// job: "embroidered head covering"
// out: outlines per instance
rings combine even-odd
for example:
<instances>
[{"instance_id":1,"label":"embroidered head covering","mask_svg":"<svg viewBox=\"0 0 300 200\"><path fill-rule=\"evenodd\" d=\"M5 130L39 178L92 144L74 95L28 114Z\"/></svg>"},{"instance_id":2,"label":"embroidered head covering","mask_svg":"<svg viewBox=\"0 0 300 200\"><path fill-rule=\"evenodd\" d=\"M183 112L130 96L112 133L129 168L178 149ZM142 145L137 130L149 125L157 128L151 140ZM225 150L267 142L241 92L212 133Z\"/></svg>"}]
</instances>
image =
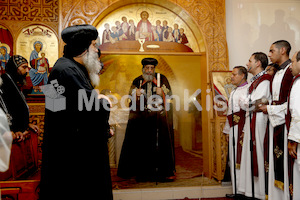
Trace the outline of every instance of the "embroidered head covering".
<instances>
[{"instance_id":1,"label":"embroidered head covering","mask_svg":"<svg viewBox=\"0 0 300 200\"><path fill-rule=\"evenodd\" d=\"M28 62L25 58L19 55L14 55L12 58L12 59L14 63L16 68L20 67L22 64L27 64Z\"/></svg>"},{"instance_id":2,"label":"embroidered head covering","mask_svg":"<svg viewBox=\"0 0 300 200\"><path fill-rule=\"evenodd\" d=\"M19 67L24 64L28 64L28 61L23 57L19 55L13 55L8 61L6 65L6 73L9 74L15 83L23 84L27 74L23 75L22 76L19 72L18 74L18 67Z\"/></svg>"}]
</instances>

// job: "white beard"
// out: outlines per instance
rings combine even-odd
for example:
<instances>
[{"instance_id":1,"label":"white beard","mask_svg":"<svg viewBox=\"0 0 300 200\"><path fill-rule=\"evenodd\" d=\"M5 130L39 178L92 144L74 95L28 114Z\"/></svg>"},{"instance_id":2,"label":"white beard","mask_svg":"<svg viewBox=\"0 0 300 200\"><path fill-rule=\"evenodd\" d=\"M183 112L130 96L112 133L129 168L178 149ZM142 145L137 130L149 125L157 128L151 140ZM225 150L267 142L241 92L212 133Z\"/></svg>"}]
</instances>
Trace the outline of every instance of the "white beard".
<instances>
[{"instance_id":1,"label":"white beard","mask_svg":"<svg viewBox=\"0 0 300 200\"><path fill-rule=\"evenodd\" d=\"M100 79L99 75L98 75L102 67L100 62L98 59L98 54L92 50L90 48L86 55L84 55L83 60L84 65L86 68L89 74L89 79L90 77L91 82L94 87L99 85L100 83Z\"/></svg>"}]
</instances>

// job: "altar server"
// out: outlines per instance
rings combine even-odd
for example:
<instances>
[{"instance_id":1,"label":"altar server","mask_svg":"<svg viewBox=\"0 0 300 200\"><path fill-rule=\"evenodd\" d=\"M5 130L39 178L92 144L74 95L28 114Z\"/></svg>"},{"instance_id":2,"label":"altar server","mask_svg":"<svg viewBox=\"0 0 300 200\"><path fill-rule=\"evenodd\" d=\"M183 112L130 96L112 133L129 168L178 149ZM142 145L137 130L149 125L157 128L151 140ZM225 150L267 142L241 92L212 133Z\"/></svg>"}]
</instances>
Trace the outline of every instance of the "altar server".
<instances>
[{"instance_id":1,"label":"altar server","mask_svg":"<svg viewBox=\"0 0 300 200\"><path fill-rule=\"evenodd\" d=\"M300 78L299 80L300 74L300 50L294 54L292 60L292 64L290 68L294 77L292 84L291 90L288 99L288 108L287 112L286 121L288 132L288 140L289 162L289 179L290 199L300 199L300 156L297 155L300 151L300 145L298 145L300 142L300 109L299 105L300 99Z\"/></svg>"},{"instance_id":2,"label":"altar server","mask_svg":"<svg viewBox=\"0 0 300 200\"><path fill-rule=\"evenodd\" d=\"M230 163L231 177L233 189L233 196L240 193L239 186L240 168L242 152L242 148L244 131L246 109L243 105L245 104L241 100L246 98L248 85L247 80L247 69L242 66L237 66L233 68L231 79L232 83L236 88L231 92L230 97L228 103L229 104L228 109L226 122L223 131L227 135L226 137L229 142L229 157ZM232 195L226 195L229 197ZM234 136L234 141L232 140Z\"/></svg>"},{"instance_id":3,"label":"altar server","mask_svg":"<svg viewBox=\"0 0 300 200\"><path fill-rule=\"evenodd\" d=\"M293 76L289 67L291 64L291 60L289 59L289 55L291 48L290 43L284 40L279 40L272 44L269 51L269 57L271 61L279 66L278 70L273 79L271 87L272 95L272 101L270 105L263 105L259 108L265 113L268 113L270 123L269 130L266 134L269 146L264 148L269 150L268 157L265 161L266 169L269 173L268 182L268 199L277 200L285 200L289 198L288 172L287 131L285 121L285 115L287 107L287 99L291 86Z\"/></svg>"},{"instance_id":4,"label":"altar server","mask_svg":"<svg viewBox=\"0 0 300 200\"><path fill-rule=\"evenodd\" d=\"M258 111L257 109L259 105L264 104L268 104L271 98L270 87L270 82L272 78L265 70L268 64L268 59L267 55L261 52L257 52L252 54L247 64L248 72L254 76L251 79L250 85L248 91L247 99L244 101L245 105L248 109L248 114L246 120L244 139L243 146L241 166L241 173L244 176L240 176L240 190L245 193L245 196L252 197L252 173L253 171L254 191L254 197L258 199L265 199L265 184L264 161L264 151L263 147L268 118L268 115ZM251 156L253 159L253 169L251 169ZM253 145L253 154L250 150L251 145Z\"/></svg>"}]
</instances>

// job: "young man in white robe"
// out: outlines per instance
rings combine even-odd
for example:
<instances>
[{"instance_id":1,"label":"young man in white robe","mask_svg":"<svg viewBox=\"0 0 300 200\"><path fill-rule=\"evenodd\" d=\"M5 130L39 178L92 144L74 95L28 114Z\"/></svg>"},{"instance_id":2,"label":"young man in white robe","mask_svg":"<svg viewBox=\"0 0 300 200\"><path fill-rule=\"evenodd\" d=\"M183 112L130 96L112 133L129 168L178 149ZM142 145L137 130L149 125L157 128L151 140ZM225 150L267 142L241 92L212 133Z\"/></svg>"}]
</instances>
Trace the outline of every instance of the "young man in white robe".
<instances>
[{"instance_id":1,"label":"young man in white robe","mask_svg":"<svg viewBox=\"0 0 300 200\"><path fill-rule=\"evenodd\" d=\"M233 188L233 195L225 195L228 197L233 197L237 194L241 194L239 190L239 180L240 172L239 168L241 159L241 146L243 142L243 131L244 127L246 110L242 106L241 99L245 99L247 94L248 85L247 80L247 69L242 66L238 66L233 68L232 74L231 78L232 84L237 87L231 92L228 104L227 119L223 131L226 135L226 138L229 143L229 154L230 166L231 180ZM233 136L234 138L234 145L233 142Z\"/></svg>"},{"instance_id":2,"label":"young man in white robe","mask_svg":"<svg viewBox=\"0 0 300 200\"><path fill-rule=\"evenodd\" d=\"M290 179L289 186L291 199L300 199L300 157L297 152L300 152L300 145L298 145L300 142L300 109L299 105L300 97L300 78L299 80L300 74L300 50L294 54L292 60L292 64L290 68L294 77L288 99L288 109L287 113L286 122L288 129L288 148L290 159L289 175Z\"/></svg>"},{"instance_id":3,"label":"young man in white robe","mask_svg":"<svg viewBox=\"0 0 300 200\"><path fill-rule=\"evenodd\" d=\"M290 43L284 40L280 40L273 43L270 48L268 55L271 61L279 66L278 70L273 79L271 87L272 95L272 101L270 105L261 105L260 110L268 114L269 120L270 122L269 131L266 136L268 140L268 147L264 149L269 151L268 163L265 159L265 165L268 166L268 189L267 198L274 200L287 200L289 197L288 170L287 131L285 121L285 115L287 107L287 97L290 90L291 84L293 77L289 68L291 61L289 58L289 54L291 49Z\"/></svg>"},{"instance_id":4,"label":"young man in white robe","mask_svg":"<svg viewBox=\"0 0 300 200\"><path fill-rule=\"evenodd\" d=\"M247 107L249 112L246 116L245 130L242 154L241 169L240 171L243 176L240 176L240 190L245 193L245 196L252 197L252 177L251 156L253 156L253 171L254 191L254 197L258 199L265 199L265 183L264 160L264 151L263 147L268 118L268 115L261 112L257 112L257 106L264 103L268 103L271 98L270 87L270 82L272 78L265 70L268 64L268 59L267 55L261 52L257 52L252 54L247 64L248 72L254 76L251 79L250 85L248 89L247 99L245 99L245 107ZM253 144L253 155L250 149L251 144ZM249 114L251 112L251 117ZM252 138L252 141L249 139ZM251 103L249 106L249 102Z\"/></svg>"}]
</instances>

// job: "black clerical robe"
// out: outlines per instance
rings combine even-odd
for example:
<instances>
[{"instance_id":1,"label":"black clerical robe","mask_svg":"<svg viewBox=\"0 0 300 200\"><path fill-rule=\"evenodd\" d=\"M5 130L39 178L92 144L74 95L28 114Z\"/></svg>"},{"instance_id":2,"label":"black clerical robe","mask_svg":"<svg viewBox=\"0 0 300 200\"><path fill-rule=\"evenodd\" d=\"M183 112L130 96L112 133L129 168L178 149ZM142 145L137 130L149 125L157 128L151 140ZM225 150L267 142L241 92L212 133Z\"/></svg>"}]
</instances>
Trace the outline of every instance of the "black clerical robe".
<instances>
[{"instance_id":1,"label":"black clerical robe","mask_svg":"<svg viewBox=\"0 0 300 200\"><path fill-rule=\"evenodd\" d=\"M28 128L29 120L29 110L24 96L17 86L16 81L13 76L7 73L1 75L3 82L2 86L0 88L1 92L0 93L1 97L3 100L3 105L1 104L2 109L9 115L10 129L11 131L16 132L23 132Z\"/></svg>"},{"instance_id":2,"label":"black clerical robe","mask_svg":"<svg viewBox=\"0 0 300 200\"><path fill-rule=\"evenodd\" d=\"M104 107L109 102L103 99L99 100L95 97L93 107L88 109L85 104L81 106L83 110L79 109L80 98L79 90L83 90L87 95L87 99L91 101L93 90L86 68L73 60L68 58L62 57L56 63L53 68L49 77L49 85L52 80L57 80L58 84L65 87L65 91L62 95L66 98L66 109L61 111L53 112L50 110L46 109L45 114L45 131L42 150L43 155L42 160L40 200L61 199L63 200L70 199L80 200L85 199L98 199L113 200L112 191L109 162L107 143L108 139L109 125L108 123L109 113ZM100 101L100 110L96 109L96 101Z\"/></svg>"},{"instance_id":3,"label":"black clerical robe","mask_svg":"<svg viewBox=\"0 0 300 200\"><path fill-rule=\"evenodd\" d=\"M168 98L172 94L170 85L166 77L161 74L161 87L163 90L163 101L162 105L164 108L160 111L152 111L147 103L147 101L151 96L156 94L157 83L156 78L151 82L146 82L142 76L137 77L132 83L130 91L130 95L136 96L135 91L139 88L144 89L144 95L137 97L136 104L136 111L135 106L131 107L126 131L119 162L118 171L118 177L127 178L135 177L139 180L152 181L158 180L163 180L167 177L173 176L175 169L174 140L172 113L172 106L168 111L165 109ZM142 98L145 102L144 106L140 106ZM134 103L133 100L130 106Z\"/></svg>"}]
</instances>

